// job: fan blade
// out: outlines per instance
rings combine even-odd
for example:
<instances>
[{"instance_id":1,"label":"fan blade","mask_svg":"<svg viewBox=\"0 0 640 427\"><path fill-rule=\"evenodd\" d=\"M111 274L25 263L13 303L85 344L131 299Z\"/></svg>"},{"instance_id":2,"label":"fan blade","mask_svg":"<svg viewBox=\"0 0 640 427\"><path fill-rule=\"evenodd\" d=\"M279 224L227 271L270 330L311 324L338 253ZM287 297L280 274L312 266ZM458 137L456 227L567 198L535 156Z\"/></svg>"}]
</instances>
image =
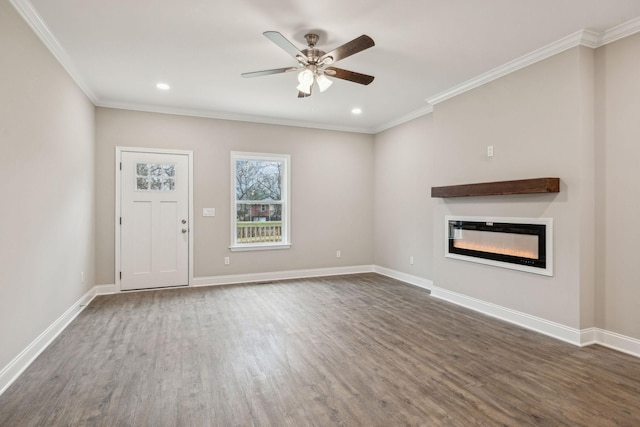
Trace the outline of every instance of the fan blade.
<instances>
[{"instance_id":1,"label":"fan blade","mask_svg":"<svg viewBox=\"0 0 640 427\"><path fill-rule=\"evenodd\" d=\"M324 72L329 76L357 83L364 85L368 85L374 80L374 76L367 75L339 68L333 67L327 67Z\"/></svg>"},{"instance_id":2,"label":"fan blade","mask_svg":"<svg viewBox=\"0 0 640 427\"><path fill-rule=\"evenodd\" d=\"M294 45L280 33L276 31L267 31L262 34L273 42L297 60L302 63L306 65L307 61L306 56Z\"/></svg>"},{"instance_id":3,"label":"fan blade","mask_svg":"<svg viewBox=\"0 0 640 427\"><path fill-rule=\"evenodd\" d=\"M282 73L299 70L299 68L297 67L286 67L284 68L274 69L259 71L243 73L240 75L245 78L249 78L269 75Z\"/></svg>"},{"instance_id":4,"label":"fan blade","mask_svg":"<svg viewBox=\"0 0 640 427\"><path fill-rule=\"evenodd\" d=\"M374 41L368 35L363 35L327 53L320 58L318 62L319 63L325 62L327 64L333 63L369 48L375 45Z\"/></svg>"}]
</instances>

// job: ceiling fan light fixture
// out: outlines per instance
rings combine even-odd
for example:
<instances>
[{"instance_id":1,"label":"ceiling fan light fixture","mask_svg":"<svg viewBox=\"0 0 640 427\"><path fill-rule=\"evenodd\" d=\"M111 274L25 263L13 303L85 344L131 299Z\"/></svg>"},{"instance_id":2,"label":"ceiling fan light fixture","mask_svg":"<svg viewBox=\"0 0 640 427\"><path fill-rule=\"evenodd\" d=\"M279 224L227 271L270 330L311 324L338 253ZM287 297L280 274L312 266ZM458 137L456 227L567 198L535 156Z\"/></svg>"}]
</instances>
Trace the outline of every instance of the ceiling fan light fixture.
<instances>
[{"instance_id":1,"label":"ceiling fan light fixture","mask_svg":"<svg viewBox=\"0 0 640 427\"><path fill-rule=\"evenodd\" d=\"M304 83L301 83L295 88L299 91L305 94L310 95L311 93L311 85L308 85Z\"/></svg>"},{"instance_id":2,"label":"ceiling fan light fixture","mask_svg":"<svg viewBox=\"0 0 640 427\"><path fill-rule=\"evenodd\" d=\"M364 34L326 53L322 50L315 48L318 38L318 34L310 33L304 35L308 45L307 49L300 50L279 32L275 31L267 31L262 34L298 61L298 67L288 67L245 73L240 74L245 78L284 73L292 71L298 71L298 98L310 97L313 87L316 81L320 92L326 91L333 82L327 76L368 86L374 79L372 76L334 67L329 65L351 56L375 45L374 41L368 36Z\"/></svg>"},{"instance_id":3,"label":"ceiling fan light fixture","mask_svg":"<svg viewBox=\"0 0 640 427\"><path fill-rule=\"evenodd\" d=\"M331 86L333 82L324 75L322 74L321 74L317 76L316 81L318 85L320 92L323 92Z\"/></svg>"},{"instance_id":4,"label":"ceiling fan light fixture","mask_svg":"<svg viewBox=\"0 0 640 427\"><path fill-rule=\"evenodd\" d=\"M321 63L325 65L329 65L333 63L334 62L334 58L332 56L328 56L323 59L322 59Z\"/></svg>"},{"instance_id":5,"label":"ceiling fan light fixture","mask_svg":"<svg viewBox=\"0 0 640 427\"><path fill-rule=\"evenodd\" d=\"M299 73L298 78L299 83L300 83L297 87L298 90L306 94L311 94L311 87L314 81L314 74L310 69L306 69Z\"/></svg>"},{"instance_id":6,"label":"ceiling fan light fixture","mask_svg":"<svg viewBox=\"0 0 640 427\"><path fill-rule=\"evenodd\" d=\"M312 71L308 69L305 69L299 73L298 78L299 82L302 84L306 84L310 85L313 83L314 75Z\"/></svg>"}]
</instances>

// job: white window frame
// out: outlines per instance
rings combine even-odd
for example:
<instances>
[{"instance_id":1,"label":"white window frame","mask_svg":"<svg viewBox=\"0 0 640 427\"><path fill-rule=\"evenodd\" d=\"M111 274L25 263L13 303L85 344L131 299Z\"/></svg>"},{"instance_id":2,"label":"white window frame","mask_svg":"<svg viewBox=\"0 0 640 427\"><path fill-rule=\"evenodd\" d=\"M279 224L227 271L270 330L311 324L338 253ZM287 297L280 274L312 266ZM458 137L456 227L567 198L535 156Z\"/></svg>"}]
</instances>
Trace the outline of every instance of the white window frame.
<instances>
[{"instance_id":1,"label":"white window frame","mask_svg":"<svg viewBox=\"0 0 640 427\"><path fill-rule=\"evenodd\" d=\"M231 186L230 190L231 198L231 223L230 244L229 249L232 251L249 251L262 250L287 249L291 247L290 232L290 155L286 154L260 153L250 152L231 151ZM235 188L236 186L236 160L276 161L283 163L281 196L282 214L282 241L275 243L263 242L265 243L238 243L236 231L237 227L236 196Z\"/></svg>"}]
</instances>

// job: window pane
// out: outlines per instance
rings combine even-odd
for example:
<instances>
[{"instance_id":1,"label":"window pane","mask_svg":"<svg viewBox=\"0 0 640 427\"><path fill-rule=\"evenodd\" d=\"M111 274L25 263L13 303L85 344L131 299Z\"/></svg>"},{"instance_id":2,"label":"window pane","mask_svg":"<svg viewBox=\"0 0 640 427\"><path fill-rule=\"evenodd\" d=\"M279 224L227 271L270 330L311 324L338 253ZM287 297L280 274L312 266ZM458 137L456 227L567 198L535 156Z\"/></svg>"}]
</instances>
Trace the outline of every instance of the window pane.
<instances>
[{"instance_id":1,"label":"window pane","mask_svg":"<svg viewBox=\"0 0 640 427\"><path fill-rule=\"evenodd\" d=\"M241 203L236 204L236 217L237 221L248 221L252 222L271 221L282 221L282 203L273 203L268 205Z\"/></svg>"},{"instance_id":2,"label":"window pane","mask_svg":"<svg viewBox=\"0 0 640 427\"><path fill-rule=\"evenodd\" d=\"M137 190L170 191L175 191L175 165L171 164L158 164L136 163L137 185Z\"/></svg>"},{"instance_id":3,"label":"window pane","mask_svg":"<svg viewBox=\"0 0 640 427\"><path fill-rule=\"evenodd\" d=\"M140 190L148 190L149 188L149 183L147 179L138 177L137 180L137 189Z\"/></svg>"},{"instance_id":4,"label":"window pane","mask_svg":"<svg viewBox=\"0 0 640 427\"><path fill-rule=\"evenodd\" d=\"M152 176L151 179L151 190L162 190L162 179L158 177L154 176Z\"/></svg>"},{"instance_id":5,"label":"window pane","mask_svg":"<svg viewBox=\"0 0 640 427\"><path fill-rule=\"evenodd\" d=\"M232 250L250 250L253 245L258 249L267 249L271 246L280 249L290 246L289 211L289 179L290 155L232 152L232 178L231 196L234 201L235 209L235 216L232 215L231 234L231 244Z\"/></svg>"},{"instance_id":6,"label":"window pane","mask_svg":"<svg viewBox=\"0 0 640 427\"><path fill-rule=\"evenodd\" d=\"M164 165L158 164L150 164L149 167L149 171L150 175L155 176L162 176L164 172Z\"/></svg>"},{"instance_id":7,"label":"window pane","mask_svg":"<svg viewBox=\"0 0 640 427\"><path fill-rule=\"evenodd\" d=\"M162 191L171 191L175 190L175 183L174 179L170 178L166 178L162 180Z\"/></svg>"},{"instance_id":8,"label":"window pane","mask_svg":"<svg viewBox=\"0 0 640 427\"><path fill-rule=\"evenodd\" d=\"M283 162L279 161L247 160L236 160L236 200L241 201L263 201L268 202L281 200L282 194L281 190L282 184L281 180L282 178Z\"/></svg>"},{"instance_id":9,"label":"window pane","mask_svg":"<svg viewBox=\"0 0 640 427\"><path fill-rule=\"evenodd\" d=\"M267 205L239 203L236 206L237 219L236 224L236 235L237 243L241 244L254 243L277 243L282 242L282 222L281 220L282 204L273 204ZM261 210L264 206L264 211Z\"/></svg>"},{"instance_id":10,"label":"window pane","mask_svg":"<svg viewBox=\"0 0 640 427\"><path fill-rule=\"evenodd\" d=\"M148 170L148 165L143 163L139 163L135 166L137 166L137 175L140 176L147 176L149 171Z\"/></svg>"}]
</instances>

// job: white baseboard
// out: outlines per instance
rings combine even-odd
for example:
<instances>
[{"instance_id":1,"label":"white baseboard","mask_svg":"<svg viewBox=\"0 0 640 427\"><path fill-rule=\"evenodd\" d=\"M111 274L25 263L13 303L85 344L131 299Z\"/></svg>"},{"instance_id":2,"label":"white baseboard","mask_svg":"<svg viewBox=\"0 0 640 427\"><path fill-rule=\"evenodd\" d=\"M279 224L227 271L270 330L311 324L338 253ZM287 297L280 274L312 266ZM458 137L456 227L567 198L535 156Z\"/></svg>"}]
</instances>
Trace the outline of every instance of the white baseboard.
<instances>
[{"instance_id":1,"label":"white baseboard","mask_svg":"<svg viewBox=\"0 0 640 427\"><path fill-rule=\"evenodd\" d=\"M351 274L368 273L374 272L374 265L363 265L361 266L339 267L298 270L257 273L203 277L193 278L192 286L198 287L203 286L210 286L261 282L268 281L293 279Z\"/></svg>"},{"instance_id":2,"label":"white baseboard","mask_svg":"<svg viewBox=\"0 0 640 427\"><path fill-rule=\"evenodd\" d=\"M597 328L592 327L580 330L580 343L579 345L583 347L595 344L598 344L597 339Z\"/></svg>"},{"instance_id":3,"label":"white baseboard","mask_svg":"<svg viewBox=\"0 0 640 427\"><path fill-rule=\"evenodd\" d=\"M526 328L555 338L576 345L581 345L581 337L580 330L573 328L501 306L451 291L434 286L431 292L431 296L468 308L473 310Z\"/></svg>"},{"instance_id":4,"label":"white baseboard","mask_svg":"<svg viewBox=\"0 0 640 427\"><path fill-rule=\"evenodd\" d=\"M98 295L108 295L118 293L117 285L113 284L105 284L103 285L98 285L94 286L95 293L96 297Z\"/></svg>"},{"instance_id":5,"label":"white baseboard","mask_svg":"<svg viewBox=\"0 0 640 427\"><path fill-rule=\"evenodd\" d=\"M434 286L433 281L375 265L358 266L299 270L194 278L191 286L210 286L303 278L365 273L374 272L416 286L430 290L432 296L544 334L578 346L597 344L640 358L640 340L597 328L591 328L580 330L533 316ZM19 376L96 296L117 293L116 284L94 286L55 321L26 348L0 371L0 396Z\"/></svg>"},{"instance_id":6,"label":"white baseboard","mask_svg":"<svg viewBox=\"0 0 640 427\"><path fill-rule=\"evenodd\" d=\"M431 290L433 286L433 282L427 279L394 270L379 266L374 266L374 272L409 284L423 288L429 290Z\"/></svg>"},{"instance_id":7,"label":"white baseboard","mask_svg":"<svg viewBox=\"0 0 640 427\"><path fill-rule=\"evenodd\" d=\"M93 287L56 320L30 344L7 365L0 372L0 396L20 375L50 344L75 318L91 301L97 295L96 291L96 287Z\"/></svg>"},{"instance_id":8,"label":"white baseboard","mask_svg":"<svg viewBox=\"0 0 640 427\"><path fill-rule=\"evenodd\" d=\"M597 344L640 358L640 340L597 328L576 329L544 319L474 298L433 286L431 290L431 296L444 300L505 321L581 347Z\"/></svg>"},{"instance_id":9,"label":"white baseboard","mask_svg":"<svg viewBox=\"0 0 640 427\"><path fill-rule=\"evenodd\" d=\"M640 357L640 340L612 332L596 328L595 328L595 343L618 351L638 357Z\"/></svg>"}]
</instances>

